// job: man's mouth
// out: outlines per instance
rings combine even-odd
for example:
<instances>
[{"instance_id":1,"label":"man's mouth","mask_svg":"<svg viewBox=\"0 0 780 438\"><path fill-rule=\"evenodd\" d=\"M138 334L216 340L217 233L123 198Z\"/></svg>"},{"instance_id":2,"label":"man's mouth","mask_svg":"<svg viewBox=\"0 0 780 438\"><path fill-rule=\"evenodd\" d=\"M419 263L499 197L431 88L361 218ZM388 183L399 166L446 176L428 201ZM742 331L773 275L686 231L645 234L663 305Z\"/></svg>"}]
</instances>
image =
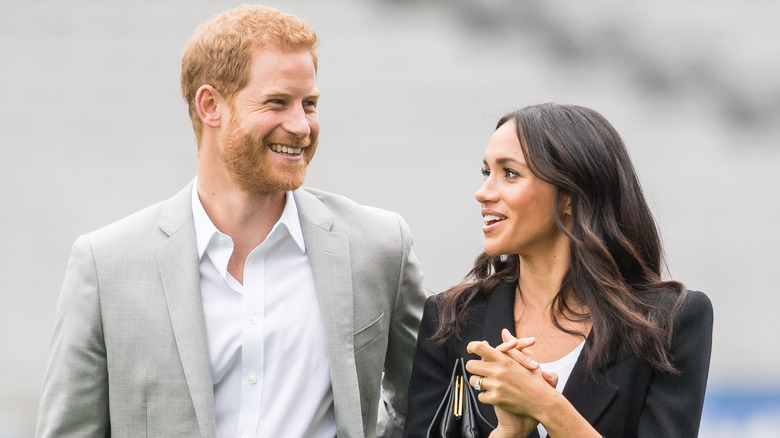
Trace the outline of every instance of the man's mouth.
<instances>
[{"instance_id":1,"label":"man's mouth","mask_svg":"<svg viewBox=\"0 0 780 438\"><path fill-rule=\"evenodd\" d=\"M268 145L271 150L277 153L288 155L299 155L302 151L303 147L295 147L279 144L273 143Z\"/></svg>"}]
</instances>

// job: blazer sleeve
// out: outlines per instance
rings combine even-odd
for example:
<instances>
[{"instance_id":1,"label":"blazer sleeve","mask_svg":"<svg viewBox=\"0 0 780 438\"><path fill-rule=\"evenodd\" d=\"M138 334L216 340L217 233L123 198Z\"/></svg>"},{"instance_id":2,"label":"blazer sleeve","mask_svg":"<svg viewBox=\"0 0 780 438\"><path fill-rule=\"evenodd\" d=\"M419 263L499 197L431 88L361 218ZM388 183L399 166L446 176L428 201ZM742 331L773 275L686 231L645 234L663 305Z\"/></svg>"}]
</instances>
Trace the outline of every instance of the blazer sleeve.
<instances>
[{"instance_id":1,"label":"blazer sleeve","mask_svg":"<svg viewBox=\"0 0 780 438\"><path fill-rule=\"evenodd\" d=\"M712 304L706 295L700 292L690 291L676 319L672 337L671 355L673 363L681 374L677 375L655 371L651 378L643 409L640 415L637 437L694 437L698 434L709 368L712 342L713 314Z\"/></svg>"},{"instance_id":2,"label":"blazer sleeve","mask_svg":"<svg viewBox=\"0 0 780 438\"><path fill-rule=\"evenodd\" d=\"M430 339L438 327L439 319L435 296L427 298L425 305L417 343L409 388L409 411L403 437L414 438L424 437L447 389L452 372L454 360L450 360L450 355L446 347L434 344Z\"/></svg>"},{"instance_id":3,"label":"blazer sleeve","mask_svg":"<svg viewBox=\"0 0 780 438\"><path fill-rule=\"evenodd\" d=\"M108 407L108 381L106 353L102 329L98 281L92 249L88 237L82 236L74 243L56 313L55 324L39 407L36 434L37 438L52 437L62 438L73 437L104 437L110 434Z\"/></svg>"},{"instance_id":4,"label":"blazer sleeve","mask_svg":"<svg viewBox=\"0 0 780 438\"><path fill-rule=\"evenodd\" d=\"M401 265L397 293L390 323L388 345L384 368L384 374L382 384L382 396L377 427L377 436L382 438L401 437L407 415L407 392L418 331L426 295L423 288L423 276L419 262L411 249L413 241L407 223L398 215L402 247Z\"/></svg>"}]
</instances>

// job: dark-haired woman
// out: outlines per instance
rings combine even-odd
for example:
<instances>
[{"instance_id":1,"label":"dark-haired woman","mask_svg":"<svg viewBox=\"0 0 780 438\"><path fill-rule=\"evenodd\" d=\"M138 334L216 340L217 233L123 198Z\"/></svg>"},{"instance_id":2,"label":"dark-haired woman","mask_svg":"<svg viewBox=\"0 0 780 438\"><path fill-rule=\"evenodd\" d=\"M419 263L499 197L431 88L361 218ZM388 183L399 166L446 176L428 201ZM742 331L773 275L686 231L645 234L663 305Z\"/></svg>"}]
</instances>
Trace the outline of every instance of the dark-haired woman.
<instances>
[{"instance_id":1,"label":"dark-haired woman","mask_svg":"<svg viewBox=\"0 0 780 438\"><path fill-rule=\"evenodd\" d=\"M710 359L713 314L710 301L703 293L686 290L680 283L661 280L661 248L657 230L624 145L614 128L599 113L583 107L546 104L524 108L502 117L485 151L483 172L486 180L476 194L484 220L484 250L464 283L429 299L425 307L409 390L409 405L405 437L423 438L448 385L456 358L468 358L469 382L479 390L480 411L496 429L482 431L485 437L526 437L696 437L699 425Z\"/></svg>"}]
</instances>

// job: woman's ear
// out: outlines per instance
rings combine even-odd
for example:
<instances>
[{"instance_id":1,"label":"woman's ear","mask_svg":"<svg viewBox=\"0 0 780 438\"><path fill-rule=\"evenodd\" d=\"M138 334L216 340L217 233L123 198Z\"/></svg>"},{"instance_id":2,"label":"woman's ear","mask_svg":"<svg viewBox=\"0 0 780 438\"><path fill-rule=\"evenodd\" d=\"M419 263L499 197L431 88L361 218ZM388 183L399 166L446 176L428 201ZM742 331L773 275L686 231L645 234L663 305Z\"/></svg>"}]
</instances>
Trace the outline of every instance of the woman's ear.
<instances>
[{"instance_id":1,"label":"woman's ear","mask_svg":"<svg viewBox=\"0 0 780 438\"><path fill-rule=\"evenodd\" d=\"M571 210L571 197L567 194L560 193L558 203L559 214L561 217L570 216L572 215Z\"/></svg>"},{"instance_id":2,"label":"woman's ear","mask_svg":"<svg viewBox=\"0 0 780 438\"><path fill-rule=\"evenodd\" d=\"M200 118L204 125L213 128L218 128L221 126L222 108L224 101L217 90L211 85L205 84L198 89L195 96L195 102L197 111Z\"/></svg>"}]
</instances>

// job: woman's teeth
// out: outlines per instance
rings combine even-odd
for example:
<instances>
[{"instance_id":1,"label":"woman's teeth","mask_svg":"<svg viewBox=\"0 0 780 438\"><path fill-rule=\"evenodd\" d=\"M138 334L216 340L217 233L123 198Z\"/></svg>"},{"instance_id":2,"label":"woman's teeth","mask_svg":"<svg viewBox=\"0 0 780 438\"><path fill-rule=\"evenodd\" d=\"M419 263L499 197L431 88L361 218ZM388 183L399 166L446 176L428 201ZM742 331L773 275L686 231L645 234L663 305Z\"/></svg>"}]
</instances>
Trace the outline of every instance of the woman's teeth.
<instances>
[{"instance_id":1,"label":"woman's teeth","mask_svg":"<svg viewBox=\"0 0 780 438\"><path fill-rule=\"evenodd\" d=\"M483 216L483 219L486 224L499 221L503 219L499 217L492 215L487 215Z\"/></svg>"}]
</instances>

